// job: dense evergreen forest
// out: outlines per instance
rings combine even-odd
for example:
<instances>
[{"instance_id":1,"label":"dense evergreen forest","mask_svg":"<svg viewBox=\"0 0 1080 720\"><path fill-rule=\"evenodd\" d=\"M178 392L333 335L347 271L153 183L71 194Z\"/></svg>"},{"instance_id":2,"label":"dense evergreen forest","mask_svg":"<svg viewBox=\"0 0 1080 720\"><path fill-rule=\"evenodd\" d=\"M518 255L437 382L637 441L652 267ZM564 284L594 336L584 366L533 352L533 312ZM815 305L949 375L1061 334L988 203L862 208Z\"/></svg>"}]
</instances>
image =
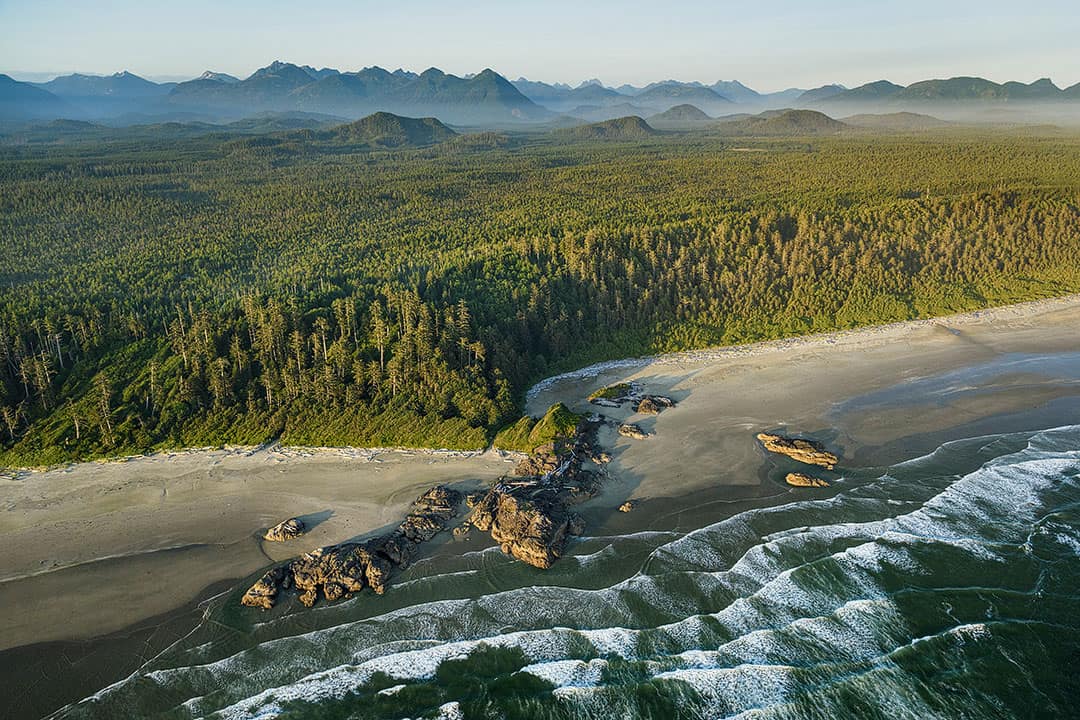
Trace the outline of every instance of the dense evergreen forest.
<instances>
[{"instance_id":1,"label":"dense evergreen forest","mask_svg":"<svg viewBox=\"0 0 1080 720\"><path fill-rule=\"evenodd\" d=\"M35 465L168 447L262 443L480 447L519 416L526 387L542 376L606 358L760 339L959 311L1080 290L1080 137L947 132L937 135L757 140L684 135L605 143L554 138L489 138L393 152L315 146L298 140L204 137L0 145L0 465Z\"/></svg>"}]
</instances>

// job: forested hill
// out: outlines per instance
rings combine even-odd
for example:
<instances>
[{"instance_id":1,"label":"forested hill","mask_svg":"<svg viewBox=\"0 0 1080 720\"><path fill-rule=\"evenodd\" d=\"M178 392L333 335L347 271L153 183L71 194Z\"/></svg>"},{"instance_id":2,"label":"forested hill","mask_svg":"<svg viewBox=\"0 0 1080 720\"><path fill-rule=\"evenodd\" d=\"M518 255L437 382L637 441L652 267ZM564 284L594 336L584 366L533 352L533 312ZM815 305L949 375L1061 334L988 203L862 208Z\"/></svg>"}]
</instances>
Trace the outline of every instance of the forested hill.
<instances>
[{"instance_id":1,"label":"forested hill","mask_svg":"<svg viewBox=\"0 0 1080 720\"><path fill-rule=\"evenodd\" d=\"M427 149L371 153L343 147L291 155L230 152L220 137L97 145L75 142L0 147L0 463L38 464L166 447L261 442L278 436L286 443L480 447L519 413L523 392L533 380L595 360L904 319L1080 290L1080 140L1063 136L949 135L937 138L838 137L766 140L657 135L620 143L563 142L548 134L507 146L446 143Z\"/></svg>"},{"instance_id":2,"label":"forested hill","mask_svg":"<svg viewBox=\"0 0 1080 720\"><path fill-rule=\"evenodd\" d=\"M656 131L641 118L637 116L628 116L594 123L555 130L553 134L562 138L584 140L639 140L656 134Z\"/></svg>"},{"instance_id":3,"label":"forested hill","mask_svg":"<svg viewBox=\"0 0 1080 720\"><path fill-rule=\"evenodd\" d=\"M438 143L453 137L457 134L435 118L415 118L403 117L384 112L378 112L359 120L334 128L326 133L328 140L347 143L363 143L377 147L423 146Z\"/></svg>"}]
</instances>

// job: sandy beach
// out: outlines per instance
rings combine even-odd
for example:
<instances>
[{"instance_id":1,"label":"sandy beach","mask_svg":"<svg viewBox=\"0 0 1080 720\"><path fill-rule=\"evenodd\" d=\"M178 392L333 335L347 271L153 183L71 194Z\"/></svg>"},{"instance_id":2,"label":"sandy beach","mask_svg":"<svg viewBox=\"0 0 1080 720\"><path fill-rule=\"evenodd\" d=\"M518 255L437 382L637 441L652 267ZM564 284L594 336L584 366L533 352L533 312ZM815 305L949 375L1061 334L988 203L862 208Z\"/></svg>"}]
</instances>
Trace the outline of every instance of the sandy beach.
<instances>
[{"instance_id":1,"label":"sandy beach","mask_svg":"<svg viewBox=\"0 0 1080 720\"><path fill-rule=\"evenodd\" d=\"M190 602L200 590L216 582L245 576L268 564L326 545L373 533L400 520L412 500L431 485L442 482L474 487L508 472L511 460L493 452L472 454L404 451L297 450L269 449L166 453L116 462L92 462L0 479L0 538L6 550L0 558L0 606L9 609L0 620L0 649L49 640L83 639L112 632ZM260 537L265 528L291 516L300 516L311 529L306 535L286 543L268 543Z\"/></svg>"},{"instance_id":2,"label":"sandy beach","mask_svg":"<svg viewBox=\"0 0 1080 720\"><path fill-rule=\"evenodd\" d=\"M605 492L582 508L593 533L656 526L658 514L697 494L711 503L793 492L768 478L769 460L753 437L757 431L774 430L817 437L842 457L842 466L855 467L903 460L953 437L971 437L986 422L997 432L1080 418L1080 295L949 317L780 341L603 364L543 382L528 396L528 412L539 415L553 402L638 423L653 436L635 442L603 429L599 440L613 455ZM266 565L321 546L367 535L397 522L418 493L438 482L476 488L510 471L514 459L492 451L472 454L413 451L267 448L166 453L116 462L85 463L38 472L16 472L0 477L0 608L0 650L49 641L84 640L116 632L189 604L210 586L248 576ZM599 409L584 400L592 390L626 379L640 383L646 392L670 395L679 405L654 417L635 416L630 408ZM261 540L265 528L290 516L302 516L312 529L304 537L281 545ZM629 516L612 510L629 497L641 503Z\"/></svg>"},{"instance_id":3,"label":"sandy beach","mask_svg":"<svg viewBox=\"0 0 1080 720\"><path fill-rule=\"evenodd\" d=\"M610 431L600 438L613 450L612 473L631 484L618 492L640 498L674 497L717 486L742 487L749 493L760 487L764 455L753 436L762 429L809 435L824 441L849 465L896 462L954 437L970 436L980 420L994 417L997 432L1009 429L1001 424L1033 422L1024 417L1049 408L1058 400L1080 396L1080 354L1080 309L1080 295L938 318L747 345L600 364L542 382L529 394L527 412L538 415L553 402L562 401L576 411L600 411L618 420L635 422L654 435L644 442L625 439ZM630 408L596 408L584 400L594 390L622 381L640 382L645 392L670 395L680 405L655 417L635 416Z\"/></svg>"}]
</instances>

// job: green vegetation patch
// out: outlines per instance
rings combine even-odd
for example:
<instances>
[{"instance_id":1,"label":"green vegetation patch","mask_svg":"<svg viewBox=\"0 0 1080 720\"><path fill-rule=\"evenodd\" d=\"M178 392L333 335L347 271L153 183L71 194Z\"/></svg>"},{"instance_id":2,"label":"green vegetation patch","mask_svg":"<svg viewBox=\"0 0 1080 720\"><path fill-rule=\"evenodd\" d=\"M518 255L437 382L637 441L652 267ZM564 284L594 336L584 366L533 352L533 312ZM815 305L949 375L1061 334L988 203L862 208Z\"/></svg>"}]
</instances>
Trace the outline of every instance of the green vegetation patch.
<instances>
[{"instance_id":1,"label":"green vegetation patch","mask_svg":"<svg viewBox=\"0 0 1080 720\"><path fill-rule=\"evenodd\" d=\"M600 399L615 400L627 396L631 391L631 385L628 383L621 383L608 386L591 393L588 398L590 401Z\"/></svg>"},{"instance_id":2,"label":"green vegetation patch","mask_svg":"<svg viewBox=\"0 0 1080 720\"><path fill-rule=\"evenodd\" d=\"M536 420L528 416L524 416L498 433L493 444L497 449L525 452L532 452L537 448L572 436L584 416L572 412L561 402L551 406L542 418Z\"/></svg>"}]
</instances>

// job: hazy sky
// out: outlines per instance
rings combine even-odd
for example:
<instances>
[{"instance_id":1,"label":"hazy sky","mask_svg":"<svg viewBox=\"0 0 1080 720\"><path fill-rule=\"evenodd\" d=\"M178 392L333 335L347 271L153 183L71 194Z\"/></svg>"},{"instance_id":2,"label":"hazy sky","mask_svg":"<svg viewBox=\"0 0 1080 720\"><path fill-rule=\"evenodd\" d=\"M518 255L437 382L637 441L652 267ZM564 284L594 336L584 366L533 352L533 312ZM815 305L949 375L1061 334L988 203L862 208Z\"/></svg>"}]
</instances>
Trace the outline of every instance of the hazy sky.
<instances>
[{"instance_id":1,"label":"hazy sky","mask_svg":"<svg viewBox=\"0 0 1080 720\"><path fill-rule=\"evenodd\" d=\"M883 77L902 84L930 77L981 75L997 81L1051 77L1060 87L1080 83L1080 4L1075 0L908 0L899 3L876 0L780 0L730 2L726 0L627 0L519 2L369 1L189 0L0 0L0 72L26 77L27 73L77 71L108 74L125 68L144 76L195 76L207 68L243 76L275 59L352 71L368 65L422 70L432 65L459 75L490 67L507 76L575 83L596 76L608 84L641 83L669 78L706 81L736 78L762 91L838 82L851 86Z\"/></svg>"}]
</instances>

